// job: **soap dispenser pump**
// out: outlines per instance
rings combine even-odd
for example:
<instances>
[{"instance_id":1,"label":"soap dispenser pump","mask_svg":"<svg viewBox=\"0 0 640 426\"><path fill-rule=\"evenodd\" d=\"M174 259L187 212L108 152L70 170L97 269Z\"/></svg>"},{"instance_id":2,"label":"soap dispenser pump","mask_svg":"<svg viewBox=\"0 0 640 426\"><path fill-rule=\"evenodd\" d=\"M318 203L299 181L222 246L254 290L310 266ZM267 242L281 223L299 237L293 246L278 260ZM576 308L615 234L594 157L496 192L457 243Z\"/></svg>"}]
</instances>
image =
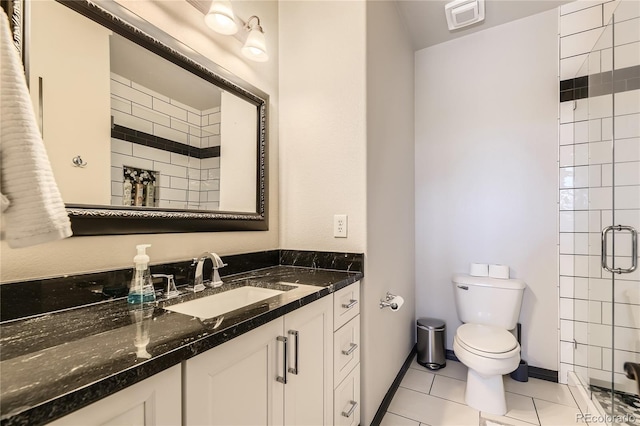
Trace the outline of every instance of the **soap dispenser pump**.
<instances>
[{"instance_id":1,"label":"soap dispenser pump","mask_svg":"<svg viewBox=\"0 0 640 426\"><path fill-rule=\"evenodd\" d=\"M138 304L154 302L155 300L155 292L149 266L149 257L146 253L146 249L152 245L149 244L136 245L137 254L134 258L135 269L134 269L128 296L128 303L133 304Z\"/></svg>"}]
</instances>

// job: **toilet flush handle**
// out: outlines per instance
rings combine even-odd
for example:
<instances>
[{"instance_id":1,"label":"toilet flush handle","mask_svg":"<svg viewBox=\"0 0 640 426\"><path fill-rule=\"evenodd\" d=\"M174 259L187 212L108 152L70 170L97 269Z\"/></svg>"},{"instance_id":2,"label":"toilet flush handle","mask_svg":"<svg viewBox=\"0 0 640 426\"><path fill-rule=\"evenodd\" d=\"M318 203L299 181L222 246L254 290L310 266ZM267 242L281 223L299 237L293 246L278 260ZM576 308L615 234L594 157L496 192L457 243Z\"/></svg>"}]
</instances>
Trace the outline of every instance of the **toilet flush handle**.
<instances>
[{"instance_id":1,"label":"toilet flush handle","mask_svg":"<svg viewBox=\"0 0 640 426\"><path fill-rule=\"evenodd\" d=\"M467 290L470 288L467 286L461 285L457 285L457 287L463 290Z\"/></svg>"}]
</instances>

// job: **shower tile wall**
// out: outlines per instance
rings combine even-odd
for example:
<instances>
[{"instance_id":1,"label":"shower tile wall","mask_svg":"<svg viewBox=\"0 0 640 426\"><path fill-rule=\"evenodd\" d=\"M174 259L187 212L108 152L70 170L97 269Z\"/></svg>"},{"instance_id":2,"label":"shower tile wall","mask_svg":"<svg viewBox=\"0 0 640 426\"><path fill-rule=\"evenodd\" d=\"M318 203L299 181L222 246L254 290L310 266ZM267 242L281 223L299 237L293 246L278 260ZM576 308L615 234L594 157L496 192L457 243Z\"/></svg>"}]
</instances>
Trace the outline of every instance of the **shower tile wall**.
<instances>
[{"instance_id":1,"label":"shower tile wall","mask_svg":"<svg viewBox=\"0 0 640 426\"><path fill-rule=\"evenodd\" d=\"M600 268L600 230L611 223L612 175L611 147L613 98L610 93L583 99L575 89L576 99L560 103L559 144L559 253L560 270L559 285L560 333L559 380L566 384L567 372L574 370L581 376L598 379L610 384L613 356L616 388L633 392L633 383L622 376L622 361L640 362L640 272L616 276L616 291L612 298L611 276ZM640 87L637 80L626 80L626 85L615 94L616 174L616 223L625 223L640 229ZM611 71L611 48L597 51L589 57L589 71L583 66L588 54L596 44L619 1L599 2L577 1L560 7L560 81L599 72ZM635 2L635 6L627 9L631 13L623 18L617 15L615 69L640 66L640 2ZM629 240L621 238L616 243L616 253L627 257L623 262L629 264L630 248ZM616 341L612 350L612 330Z\"/></svg>"},{"instance_id":2,"label":"shower tile wall","mask_svg":"<svg viewBox=\"0 0 640 426\"><path fill-rule=\"evenodd\" d=\"M123 179L122 165L125 165L159 172L158 207L168 208L217 210L219 203L220 157L196 158L118 139L111 138L112 191L112 205L122 205ZM111 73L111 111L115 124L197 148L207 148L220 146L220 108L216 107L205 111L198 110L168 98L116 74Z\"/></svg>"}]
</instances>

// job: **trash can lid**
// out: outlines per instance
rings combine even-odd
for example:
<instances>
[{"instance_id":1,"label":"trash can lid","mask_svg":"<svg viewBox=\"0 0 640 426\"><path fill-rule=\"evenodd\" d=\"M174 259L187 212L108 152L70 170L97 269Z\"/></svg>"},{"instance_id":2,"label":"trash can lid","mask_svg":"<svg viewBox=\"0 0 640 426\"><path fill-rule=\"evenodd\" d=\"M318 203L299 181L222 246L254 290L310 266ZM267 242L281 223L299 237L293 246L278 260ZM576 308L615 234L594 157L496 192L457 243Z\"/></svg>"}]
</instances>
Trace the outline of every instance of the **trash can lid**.
<instances>
[{"instance_id":1,"label":"trash can lid","mask_svg":"<svg viewBox=\"0 0 640 426\"><path fill-rule=\"evenodd\" d=\"M417 321L417 325L424 328L429 329L439 330L445 328L445 323L443 320L432 318L428 318L424 317L426 318L419 318Z\"/></svg>"}]
</instances>

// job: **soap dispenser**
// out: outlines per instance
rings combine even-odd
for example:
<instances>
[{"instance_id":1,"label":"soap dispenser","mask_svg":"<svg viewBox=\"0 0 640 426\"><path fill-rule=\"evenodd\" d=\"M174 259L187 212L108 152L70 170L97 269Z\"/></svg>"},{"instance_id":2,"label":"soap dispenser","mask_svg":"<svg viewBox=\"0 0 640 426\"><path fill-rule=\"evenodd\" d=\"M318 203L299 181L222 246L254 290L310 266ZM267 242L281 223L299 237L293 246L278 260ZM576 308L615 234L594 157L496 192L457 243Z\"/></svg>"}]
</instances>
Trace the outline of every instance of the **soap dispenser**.
<instances>
[{"instance_id":1,"label":"soap dispenser","mask_svg":"<svg viewBox=\"0 0 640 426\"><path fill-rule=\"evenodd\" d=\"M152 245L149 244L136 245L137 254L134 258L135 269L134 269L128 296L128 303L133 304L139 304L153 302L155 301L155 292L149 266L149 257L146 253L146 249Z\"/></svg>"}]
</instances>

